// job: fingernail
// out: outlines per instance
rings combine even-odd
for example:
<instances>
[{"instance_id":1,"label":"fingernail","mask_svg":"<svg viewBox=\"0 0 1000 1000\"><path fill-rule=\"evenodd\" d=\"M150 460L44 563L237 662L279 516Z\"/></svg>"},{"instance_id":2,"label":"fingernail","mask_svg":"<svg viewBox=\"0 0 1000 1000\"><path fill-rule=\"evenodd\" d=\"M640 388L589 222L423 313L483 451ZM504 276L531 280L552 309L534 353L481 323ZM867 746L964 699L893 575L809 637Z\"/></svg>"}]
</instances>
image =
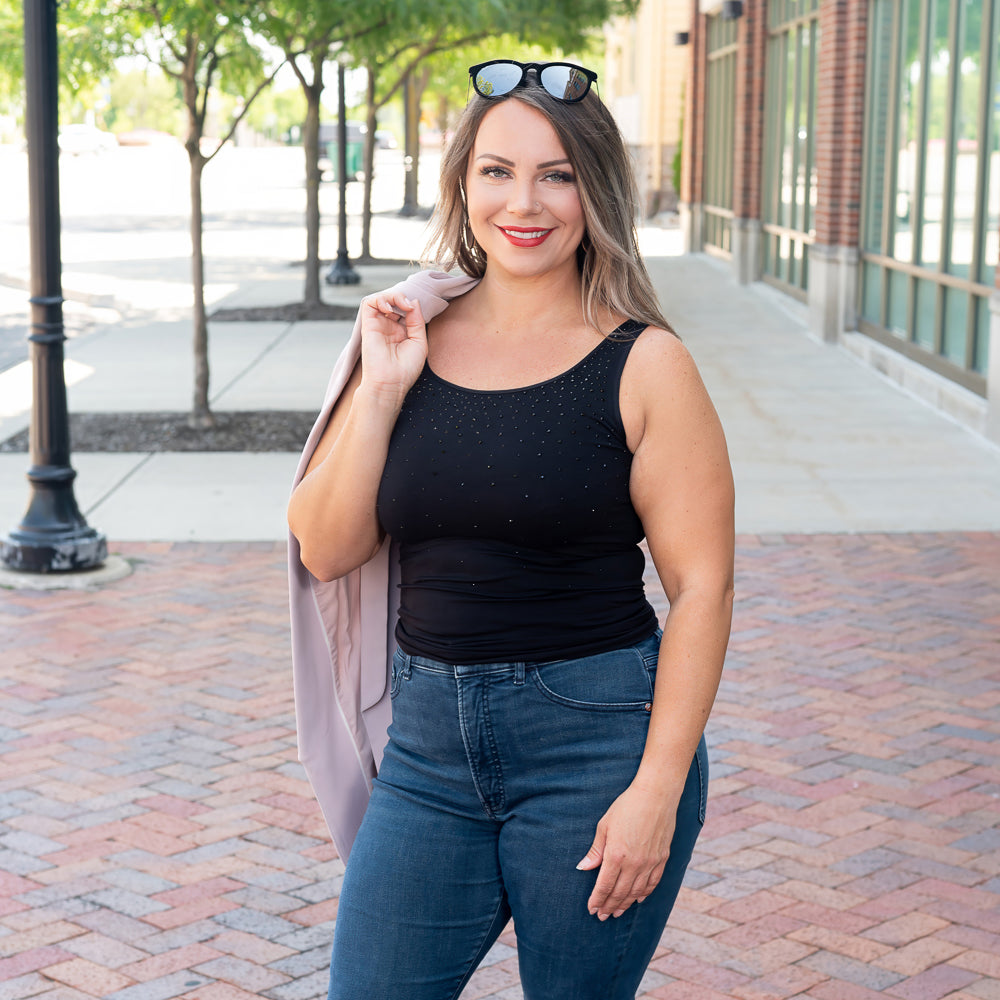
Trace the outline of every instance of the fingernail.
<instances>
[{"instance_id":1,"label":"fingernail","mask_svg":"<svg viewBox=\"0 0 1000 1000\"><path fill-rule=\"evenodd\" d=\"M619 909L613 913L613 917L617 918L624 914L625 910L623 909Z\"/></svg>"},{"instance_id":2,"label":"fingernail","mask_svg":"<svg viewBox=\"0 0 1000 1000\"><path fill-rule=\"evenodd\" d=\"M609 919L610 914L606 913L601 913L603 914L598 914L598 919L603 922Z\"/></svg>"},{"instance_id":3,"label":"fingernail","mask_svg":"<svg viewBox=\"0 0 1000 1000\"><path fill-rule=\"evenodd\" d=\"M412 308L413 302L407 297L403 295L402 300L403 304L408 308Z\"/></svg>"}]
</instances>

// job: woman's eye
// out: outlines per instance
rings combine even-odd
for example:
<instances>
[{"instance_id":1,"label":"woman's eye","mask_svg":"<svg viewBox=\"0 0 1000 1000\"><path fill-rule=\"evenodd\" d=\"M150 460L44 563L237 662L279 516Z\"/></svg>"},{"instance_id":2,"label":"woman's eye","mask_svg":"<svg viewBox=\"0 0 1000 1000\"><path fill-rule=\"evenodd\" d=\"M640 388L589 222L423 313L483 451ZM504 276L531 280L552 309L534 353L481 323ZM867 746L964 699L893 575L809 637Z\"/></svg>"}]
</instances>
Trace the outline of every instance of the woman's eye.
<instances>
[{"instance_id":1,"label":"woman's eye","mask_svg":"<svg viewBox=\"0 0 1000 1000\"><path fill-rule=\"evenodd\" d=\"M504 178L507 176L507 172L505 168L495 165L489 165L483 167L480 172L482 176L494 178Z\"/></svg>"},{"instance_id":2,"label":"woman's eye","mask_svg":"<svg viewBox=\"0 0 1000 1000\"><path fill-rule=\"evenodd\" d=\"M545 175L545 179L549 181L561 184L569 184L573 183L575 179L572 174L562 171L555 171Z\"/></svg>"}]
</instances>

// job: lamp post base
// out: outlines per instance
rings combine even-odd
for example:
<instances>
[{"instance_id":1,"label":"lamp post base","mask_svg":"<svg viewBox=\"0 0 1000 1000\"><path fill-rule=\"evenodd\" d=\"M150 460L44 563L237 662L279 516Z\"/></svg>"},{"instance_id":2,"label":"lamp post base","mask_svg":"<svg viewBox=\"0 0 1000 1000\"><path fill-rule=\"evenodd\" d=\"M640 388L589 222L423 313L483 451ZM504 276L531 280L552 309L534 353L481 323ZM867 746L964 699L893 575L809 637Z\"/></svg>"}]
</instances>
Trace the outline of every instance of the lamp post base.
<instances>
[{"instance_id":1,"label":"lamp post base","mask_svg":"<svg viewBox=\"0 0 1000 1000\"><path fill-rule=\"evenodd\" d=\"M352 267L346 252L338 251L338 255L325 277L325 282L330 285L351 285L360 283L362 277Z\"/></svg>"},{"instance_id":2,"label":"lamp post base","mask_svg":"<svg viewBox=\"0 0 1000 1000\"><path fill-rule=\"evenodd\" d=\"M60 573L84 571L100 567L107 558L107 544L105 536L88 526L73 530L32 532L25 530L14 530L4 539L0 540L0 561L11 570L28 573Z\"/></svg>"}]
</instances>

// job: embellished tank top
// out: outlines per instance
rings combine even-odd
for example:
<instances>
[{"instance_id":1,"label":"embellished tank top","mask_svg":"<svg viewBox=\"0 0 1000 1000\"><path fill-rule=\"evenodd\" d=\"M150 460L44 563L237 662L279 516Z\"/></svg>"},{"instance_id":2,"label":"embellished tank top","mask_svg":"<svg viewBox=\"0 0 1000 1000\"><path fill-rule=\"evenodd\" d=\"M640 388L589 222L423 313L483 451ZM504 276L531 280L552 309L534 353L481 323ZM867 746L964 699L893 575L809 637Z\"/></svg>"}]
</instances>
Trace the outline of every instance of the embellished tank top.
<instances>
[{"instance_id":1,"label":"embellished tank top","mask_svg":"<svg viewBox=\"0 0 1000 1000\"><path fill-rule=\"evenodd\" d=\"M628 320L570 369L541 383L515 389L475 390L448 383L426 366L408 393L393 431L376 504L381 527L400 544L401 594L396 640L404 651L449 663L538 662L589 655L631 645L651 635L658 622L643 590L644 555L639 545L645 534L628 492L632 460L619 407L619 383L631 347L644 325Z\"/></svg>"}]
</instances>

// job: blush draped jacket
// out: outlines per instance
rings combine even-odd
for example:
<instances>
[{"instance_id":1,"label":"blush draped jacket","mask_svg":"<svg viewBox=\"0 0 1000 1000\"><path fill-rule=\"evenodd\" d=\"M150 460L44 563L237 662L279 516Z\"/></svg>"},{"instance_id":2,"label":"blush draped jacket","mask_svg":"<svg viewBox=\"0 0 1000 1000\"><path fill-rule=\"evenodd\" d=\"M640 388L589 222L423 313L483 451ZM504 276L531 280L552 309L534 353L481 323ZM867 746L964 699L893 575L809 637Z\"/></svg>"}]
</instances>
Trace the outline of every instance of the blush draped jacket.
<instances>
[{"instance_id":1,"label":"blush draped jacket","mask_svg":"<svg viewBox=\"0 0 1000 1000\"><path fill-rule=\"evenodd\" d=\"M363 817L387 738L391 715L388 679L394 645L393 635L398 607L398 548L389 537L368 563L336 580L320 582L302 565L298 541L290 533L288 551L292 658L299 757L314 791L339 854L346 862ZM296 471L293 488L301 481L331 414L361 355L360 314L348 343L335 364L321 410L306 443ZM424 270L389 289L419 301L426 321L441 313L452 299L466 293L477 279Z\"/></svg>"}]
</instances>

